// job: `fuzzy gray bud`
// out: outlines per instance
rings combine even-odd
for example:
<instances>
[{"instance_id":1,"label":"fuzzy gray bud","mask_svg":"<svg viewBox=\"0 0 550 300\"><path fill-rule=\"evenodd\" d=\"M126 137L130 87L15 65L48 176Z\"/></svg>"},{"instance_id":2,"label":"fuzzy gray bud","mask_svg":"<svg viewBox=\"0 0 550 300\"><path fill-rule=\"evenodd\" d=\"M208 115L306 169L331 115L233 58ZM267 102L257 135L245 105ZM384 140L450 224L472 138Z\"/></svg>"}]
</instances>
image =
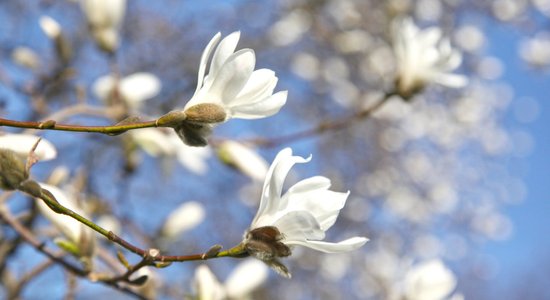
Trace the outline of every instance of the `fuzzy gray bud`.
<instances>
[{"instance_id":1,"label":"fuzzy gray bud","mask_svg":"<svg viewBox=\"0 0 550 300\"><path fill-rule=\"evenodd\" d=\"M0 188L7 190L13 190L18 189L23 182L28 179L28 174L26 170L25 165L23 162L14 151L0 148Z\"/></svg>"},{"instance_id":2,"label":"fuzzy gray bud","mask_svg":"<svg viewBox=\"0 0 550 300\"><path fill-rule=\"evenodd\" d=\"M184 111L186 115L186 121L194 123L204 123L208 124L224 122L227 117L225 110L220 106L216 104L210 103L202 103L192 106Z\"/></svg>"}]
</instances>

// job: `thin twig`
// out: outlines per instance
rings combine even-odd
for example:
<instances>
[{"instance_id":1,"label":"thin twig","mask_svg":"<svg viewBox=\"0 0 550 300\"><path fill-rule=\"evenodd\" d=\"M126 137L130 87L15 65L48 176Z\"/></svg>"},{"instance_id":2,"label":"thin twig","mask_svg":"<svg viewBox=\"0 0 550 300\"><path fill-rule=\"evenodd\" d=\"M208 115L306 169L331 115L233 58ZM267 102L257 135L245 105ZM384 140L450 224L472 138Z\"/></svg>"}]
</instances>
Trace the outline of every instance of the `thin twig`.
<instances>
[{"instance_id":1,"label":"thin twig","mask_svg":"<svg viewBox=\"0 0 550 300\"><path fill-rule=\"evenodd\" d=\"M359 111L352 115L347 117L335 120L321 122L314 127L309 129L277 137L267 138L256 138L242 141L244 142L267 148L299 140L316 136L329 131L335 131L347 128L357 121L365 119L371 116L376 111L382 107L395 93L391 92L388 92L381 98L371 106Z\"/></svg>"}]
</instances>

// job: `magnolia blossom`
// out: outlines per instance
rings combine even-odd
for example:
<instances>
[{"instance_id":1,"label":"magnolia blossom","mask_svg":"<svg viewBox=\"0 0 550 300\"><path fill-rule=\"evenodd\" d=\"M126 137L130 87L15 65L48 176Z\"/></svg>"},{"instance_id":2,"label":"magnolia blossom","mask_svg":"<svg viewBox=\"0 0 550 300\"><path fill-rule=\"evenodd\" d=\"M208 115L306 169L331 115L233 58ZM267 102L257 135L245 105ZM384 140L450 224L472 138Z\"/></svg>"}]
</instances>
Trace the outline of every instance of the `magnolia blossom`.
<instances>
[{"instance_id":1,"label":"magnolia blossom","mask_svg":"<svg viewBox=\"0 0 550 300\"><path fill-rule=\"evenodd\" d=\"M100 48L107 52L112 53L118 48L118 31L124 17L126 6L126 0L81 0L81 7L87 19L92 35Z\"/></svg>"},{"instance_id":2,"label":"magnolia blossom","mask_svg":"<svg viewBox=\"0 0 550 300\"><path fill-rule=\"evenodd\" d=\"M220 283L216 277L206 265L202 265L197 268L195 272L195 283L198 295L198 299L205 300L240 299L247 299L250 294L267 280L268 276L268 268L262 263L256 260L247 259L238 265L230 274L224 283Z\"/></svg>"},{"instance_id":3,"label":"magnolia blossom","mask_svg":"<svg viewBox=\"0 0 550 300\"><path fill-rule=\"evenodd\" d=\"M447 38L442 38L442 32L440 28L433 27L421 30L415 25L411 19L405 19L396 22L393 27L393 43L395 56L397 61L396 90L403 98L408 99L428 84L433 82L450 87L464 87L467 83L467 78L462 75L453 74L449 73L461 64L462 58L461 53L451 47L450 42Z\"/></svg>"},{"instance_id":4,"label":"magnolia blossom","mask_svg":"<svg viewBox=\"0 0 550 300\"><path fill-rule=\"evenodd\" d=\"M27 157L30 151L36 143L39 137L33 135L25 134L7 134L3 135L0 135L0 148L8 149L13 151L23 158ZM42 138L35 151L35 153L39 160L44 161L51 160L57 157L57 152L54 146L48 141Z\"/></svg>"},{"instance_id":5,"label":"magnolia blossom","mask_svg":"<svg viewBox=\"0 0 550 300\"><path fill-rule=\"evenodd\" d=\"M169 238L174 238L191 229L202 223L205 217L205 211L203 205L199 202L193 201L182 203L178 208L177 208L170 213L165 222L161 230L161 234Z\"/></svg>"},{"instance_id":6,"label":"magnolia blossom","mask_svg":"<svg viewBox=\"0 0 550 300\"><path fill-rule=\"evenodd\" d=\"M288 91L283 91L272 94L278 80L273 71L268 69L255 70L255 55L252 49L242 49L235 52L236 47L240 36L240 32L234 32L219 42L222 34L216 33L203 52L200 63L197 86L194 94L184 108L187 120L175 129L185 143L194 146L202 146L206 145L205 137L210 133L214 124L226 121L231 118L254 119L267 117L277 113L286 101ZM214 52L211 59L208 73L206 76L206 68L212 52Z\"/></svg>"},{"instance_id":7,"label":"magnolia blossom","mask_svg":"<svg viewBox=\"0 0 550 300\"><path fill-rule=\"evenodd\" d=\"M223 142L218 149L218 155L223 162L255 180L260 181L264 180L268 170L268 164L256 151L238 142L228 140Z\"/></svg>"},{"instance_id":8,"label":"magnolia blossom","mask_svg":"<svg viewBox=\"0 0 550 300\"><path fill-rule=\"evenodd\" d=\"M132 74L118 80L114 75L108 75L98 78L93 84L92 89L96 96L105 102L109 103L115 93L132 109L138 110L143 102L154 97L160 92L161 86L160 80L153 74L145 72L141 72Z\"/></svg>"},{"instance_id":9,"label":"magnolia blossom","mask_svg":"<svg viewBox=\"0 0 550 300\"><path fill-rule=\"evenodd\" d=\"M40 26L44 32L50 39L54 40L58 38L61 34L61 27L57 21L52 18L48 16L44 16L40 17L39 22Z\"/></svg>"},{"instance_id":10,"label":"magnolia blossom","mask_svg":"<svg viewBox=\"0 0 550 300\"><path fill-rule=\"evenodd\" d=\"M38 56L35 51L30 48L21 46L13 49L11 56L12 60L19 65L23 66L30 69L37 69L40 65L40 60Z\"/></svg>"},{"instance_id":11,"label":"magnolia blossom","mask_svg":"<svg viewBox=\"0 0 550 300\"><path fill-rule=\"evenodd\" d=\"M291 255L291 247L297 245L303 246L327 253L336 253L354 250L366 243L368 239L364 237L355 237L336 243L321 241L325 238L325 233L335 222L340 211L344 206L349 193L342 193L329 190L331 183L328 178L319 176L308 178L297 183L281 196L284 180L294 163L304 163L310 160L297 156L292 156L291 148L287 148L278 153L268 172L265 180L259 209L250 228L245 234L243 244L248 253L262 260L272 267L280 274L286 277L290 277L288 270L276 258Z\"/></svg>"},{"instance_id":12,"label":"magnolia blossom","mask_svg":"<svg viewBox=\"0 0 550 300\"><path fill-rule=\"evenodd\" d=\"M48 219L76 248L79 256L85 257L93 254L95 247L95 237L94 231L76 220L66 215L56 213L42 200L38 199L37 204L38 208L42 215ZM71 197L66 193L57 187L42 183L39 183L41 187L49 191L61 205L89 219L89 218L83 209L76 203L75 199Z\"/></svg>"},{"instance_id":13,"label":"magnolia blossom","mask_svg":"<svg viewBox=\"0 0 550 300\"><path fill-rule=\"evenodd\" d=\"M205 174L208 168L206 160L211 156L211 149L207 147L198 148L194 147L182 146L179 137L172 131L164 131L159 128L145 128L143 129L130 131L129 134L135 143L139 145L146 153L154 157L164 156L165 157L175 157L180 164L196 174Z\"/></svg>"},{"instance_id":14,"label":"magnolia blossom","mask_svg":"<svg viewBox=\"0 0 550 300\"><path fill-rule=\"evenodd\" d=\"M413 267L407 274L405 280L405 299L410 300L432 300L445 299L455 288L457 283L455 275L438 259L434 259L419 264Z\"/></svg>"}]
</instances>

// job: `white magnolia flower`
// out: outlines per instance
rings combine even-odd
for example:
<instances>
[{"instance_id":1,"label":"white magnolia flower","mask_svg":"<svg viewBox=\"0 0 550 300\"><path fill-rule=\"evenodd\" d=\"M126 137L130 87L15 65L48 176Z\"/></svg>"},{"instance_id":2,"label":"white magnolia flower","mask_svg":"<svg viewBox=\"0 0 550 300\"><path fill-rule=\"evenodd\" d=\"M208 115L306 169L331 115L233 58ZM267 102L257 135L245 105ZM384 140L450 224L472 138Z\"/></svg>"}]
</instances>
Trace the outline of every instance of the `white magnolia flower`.
<instances>
[{"instance_id":1,"label":"white magnolia flower","mask_svg":"<svg viewBox=\"0 0 550 300\"><path fill-rule=\"evenodd\" d=\"M39 137L33 135L25 134L6 134L0 136L0 148L3 148L11 150L17 153L20 157L25 158L27 157L30 151L35 144ZM35 151L35 153L39 160L43 161L52 160L57 156L57 152L54 146L48 141L42 138Z\"/></svg>"},{"instance_id":2,"label":"white magnolia flower","mask_svg":"<svg viewBox=\"0 0 550 300\"><path fill-rule=\"evenodd\" d=\"M410 300L432 300L445 299L455 288L457 283L455 275L445 266L441 260L437 259L433 259L419 264L410 269L405 278L405 299Z\"/></svg>"},{"instance_id":3,"label":"white magnolia flower","mask_svg":"<svg viewBox=\"0 0 550 300\"><path fill-rule=\"evenodd\" d=\"M205 217L205 211L203 206L200 202L193 201L182 203L178 208L177 208L170 213L165 222L161 230L162 235L169 238L173 238L178 236L202 223Z\"/></svg>"},{"instance_id":4,"label":"white magnolia flower","mask_svg":"<svg viewBox=\"0 0 550 300\"><path fill-rule=\"evenodd\" d=\"M255 70L255 55L253 49L242 49L235 52L236 47L240 36L240 32L234 32L219 42L221 34L216 34L209 43L203 52L200 63L197 86L194 95L183 108L187 118L183 125L175 129L186 144L200 146L206 145L205 137L209 134L214 124L226 121L231 118L254 119L267 117L277 113L286 101L288 91L283 91L272 94L278 80L273 71L268 69ZM206 76L206 69L212 53L208 74Z\"/></svg>"},{"instance_id":5,"label":"white magnolia flower","mask_svg":"<svg viewBox=\"0 0 550 300\"><path fill-rule=\"evenodd\" d=\"M154 157L164 156L165 157L175 157L181 165L193 172L200 175L205 174L208 168L206 160L211 156L211 149L207 147L203 147L199 148L195 147L182 146L179 137L172 131L164 131L159 128L145 128L143 129L130 131L129 133L135 143L139 146L148 154Z\"/></svg>"},{"instance_id":6,"label":"white magnolia flower","mask_svg":"<svg viewBox=\"0 0 550 300\"><path fill-rule=\"evenodd\" d=\"M409 98L428 84L433 82L450 87L464 87L467 83L467 78L462 75L448 73L455 69L461 64L462 58L461 53L451 47L450 42L447 38L442 38L442 32L440 28L433 27L421 30L415 25L411 19L404 19L396 22L393 27L393 42L395 57L396 55L397 73L396 80L397 90L402 97Z\"/></svg>"},{"instance_id":7,"label":"white magnolia flower","mask_svg":"<svg viewBox=\"0 0 550 300\"><path fill-rule=\"evenodd\" d=\"M143 102L156 96L160 92L161 86L160 80L153 74L145 72L141 72L132 74L120 79L118 83L118 96L127 104L129 108L138 110ZM98 78L93 84L92 89L95 95L106 103L113 97L114 90L117 84L117 78L113 75L108 75Z\"/></svg>"},{"instance_id":8,"label":"white magnolia flower","mask_svg":"<svg viewBox=\"0 0 550 300\"><path fill-rule=\"evenodd\" d=\"M40 17L39 22L40 26L44 32L50 39L54 40L60 37L61 33L61 27L57 21L52 18L48 16L44 16Z\"/></svg>"},{"instance_id":9,"label":"white magnolia flower","mask_svg":"<svg viewBox=\"0 0 550 300\"><path fill-rule=\"evenodd\" d=\"M95 247L95 235L94 231L71 217L54 212L44 201L38 199L37 204L38 208L42 215L48 219L69 241L77 247L80 256L90 256L93 254ZM61 205L89 219L89 217L82 208L76 203L74 198L70 197L63 191L57 187L42 183L39 183L41 187L49 191Z\"/></svg>"},{"instance_id":10,"label":"white magnolia flower","mask_svg":"<svg viewBox=\"0 0 550 300\"><path fill-rule=\"evenodd\" d=\"M228 165L240 171L251 178L258 181L264 180L268 170L268 164L256 151L238 142L228 140L223 142L219 147L218 154L221 160Z\"/></svg>"},{"instance_id":11,"label":"white magnolia flower","mask_svg":"<svg viewBox=\"0 0 550 300\"><path fill-rule=\"evenodd\" d=\"M355 237L336 243L324 242L325 233L335 222L339 212L344 206L349 193L342 193L329 190L331 184L328 178L319 176L308 178L297 183L281 196L284 180L292 166L296 163L304 163L311 160L296 156L292 156L291 148L287 148L279 152L271 166L265 180L259 209L250 228L245 235L243 243L248 253L264 261L272 267L283 276L290 277L290 273L276 258L291 255L290 246L300 245L328 253L336 253L354 250L366 243L368 239L364 237Z\"/></svg>"},{"instance_id":12,"label":"white magnolia flower","mask_svg":"<svg viewBox=\"0 0 550 300\"><path fill-rule=\"evenodd\" d=\"M35 51L27 47L21 46L13 49L11 56L12 60L19 65L23 66L30 69L37 69L40 65L40 60L38 56Z\"/></svg>"},{"instance_id":13,"label":"white magnolia flower","mask_svg":"<svg viewBox=\"0 0 550 300\"><path fill-rule=\"evenodd\" d=\"M197 291L198 299L205 300L238 299L246 299L249 295L266 281L268 277L268 268L262 263L256 260L246 259L235 268L230 274L224 283L220 283L216 277L206 265L200 265L195 272L195 284Z\"/></svg>"},{"instance_id":14,"label":"white magnolia flower","mask_svg":"<svg viewBox=\"0 0 550 300\"><path fill-rule=\"evenodd\" d=\"M118 45L118 31L124 17L126 6L126 0L81 0L81 7L87 19L92 35L101 49L111 53L117 49Z\"/></svg>"}]
</instances>

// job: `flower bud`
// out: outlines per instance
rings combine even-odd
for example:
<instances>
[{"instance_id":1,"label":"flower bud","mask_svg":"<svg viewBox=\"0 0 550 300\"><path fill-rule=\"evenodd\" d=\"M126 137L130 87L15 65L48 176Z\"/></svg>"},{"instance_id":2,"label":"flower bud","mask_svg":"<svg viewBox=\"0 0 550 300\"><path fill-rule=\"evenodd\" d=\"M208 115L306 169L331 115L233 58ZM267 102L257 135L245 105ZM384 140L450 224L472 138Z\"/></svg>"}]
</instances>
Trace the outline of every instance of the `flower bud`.
<instances>
[{"instance_id":1,"label":"flower bud","mask_svg":"<svg viewBox=\"0 0 550 300\"><path fill-rule=\"evenodd\" d=\"M23 182L28 179L28 174L26 171L25 164L20 159L14 151L8 149L0 148L0 188L7 190L13 190L18 189Z\"/></svg>"},{"instance_id":2,"label":"flower bud","mask_svg":"<svg viewBox=\"0 0 550 300\"><path fill-rule=\"evenodd\" d=\"M212 103L201 103L190 107L184 111L187 117L187 121L195 123L204 123L208 124L224 122L227 118L227 114L222 106Z\"/></svg>"}]
</instances>

